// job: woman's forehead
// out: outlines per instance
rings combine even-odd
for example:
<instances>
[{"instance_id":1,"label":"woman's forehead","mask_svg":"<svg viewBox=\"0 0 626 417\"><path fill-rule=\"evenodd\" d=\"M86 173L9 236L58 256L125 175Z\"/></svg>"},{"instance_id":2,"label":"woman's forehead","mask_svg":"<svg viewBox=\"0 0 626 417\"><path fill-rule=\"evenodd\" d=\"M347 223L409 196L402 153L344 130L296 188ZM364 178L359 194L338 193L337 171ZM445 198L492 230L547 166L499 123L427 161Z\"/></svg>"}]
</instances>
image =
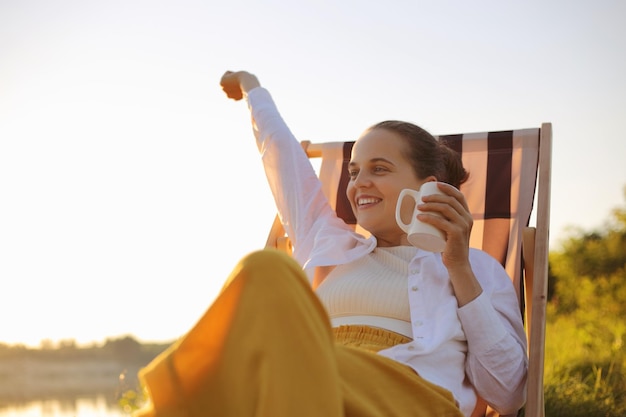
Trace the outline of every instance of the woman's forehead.
<instances>
[{"instance_id":1,"label":"woman's forehead","mask_svg":"<svg viewBox=\"0 0 626 417\"><path fill-rule=\"evenodd\" d=\"M383 129L374 129L365 132L355 143L352 149L351 162L362 163L374 159L382 158L390 160L394 160L402 157L403 153L403 147L407 145L404 140L397 133Z\"/></svg>"}]
</instances>

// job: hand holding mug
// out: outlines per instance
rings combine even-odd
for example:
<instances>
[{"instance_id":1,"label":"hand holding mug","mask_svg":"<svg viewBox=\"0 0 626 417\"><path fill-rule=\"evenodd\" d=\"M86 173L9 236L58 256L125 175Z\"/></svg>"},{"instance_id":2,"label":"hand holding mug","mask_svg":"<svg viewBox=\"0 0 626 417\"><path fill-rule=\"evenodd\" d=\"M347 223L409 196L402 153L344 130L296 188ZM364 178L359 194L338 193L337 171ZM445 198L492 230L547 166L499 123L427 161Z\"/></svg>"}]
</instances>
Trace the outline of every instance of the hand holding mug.
<instances>
[{"instance_id":1,"label":"hand holding mug","mask_svg":"<svg viewBox=\"0 0 626 417\"><path fill-rule=\"evenodd\" d=\"M417 208L422 202L422 198L429 195L438 194L444 195L444 193L438 189L437 182L427 182L422 184L419 191L411 189L403 189L399 195L396 207L396 220L400 228L407 233L408 241L414 246L432 252L441 252L445 249L446 243L446 238L444 232L432 225L422 222L417 218L418 214L423 213ZM411 216L411 222L405 223L402 219L401 210L405 197L409 197L414 200L414 204ZM433 212L429 212L428 215L440 216L440 214Z\"/></svg>"}]
</instances>

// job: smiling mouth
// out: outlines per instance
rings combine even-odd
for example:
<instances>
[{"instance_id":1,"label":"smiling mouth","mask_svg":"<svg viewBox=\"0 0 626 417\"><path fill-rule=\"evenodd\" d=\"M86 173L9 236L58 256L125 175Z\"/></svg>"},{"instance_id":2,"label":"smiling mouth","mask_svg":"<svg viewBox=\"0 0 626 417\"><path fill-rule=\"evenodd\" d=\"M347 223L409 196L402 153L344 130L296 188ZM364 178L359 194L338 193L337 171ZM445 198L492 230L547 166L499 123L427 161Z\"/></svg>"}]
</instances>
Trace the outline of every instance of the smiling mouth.
<instances>
[{"instance_id":1,"label":"smiling mouth","mask_svg":"<svg viewBox=\"0 0 626 417\"><path fill-rule=\"evenodd\" d=\"M361 207L370 205L375 204L381 201L381 199L369 197L367 198L359 198L357 201L357 207Z\"/></svg>"}]
</instances>

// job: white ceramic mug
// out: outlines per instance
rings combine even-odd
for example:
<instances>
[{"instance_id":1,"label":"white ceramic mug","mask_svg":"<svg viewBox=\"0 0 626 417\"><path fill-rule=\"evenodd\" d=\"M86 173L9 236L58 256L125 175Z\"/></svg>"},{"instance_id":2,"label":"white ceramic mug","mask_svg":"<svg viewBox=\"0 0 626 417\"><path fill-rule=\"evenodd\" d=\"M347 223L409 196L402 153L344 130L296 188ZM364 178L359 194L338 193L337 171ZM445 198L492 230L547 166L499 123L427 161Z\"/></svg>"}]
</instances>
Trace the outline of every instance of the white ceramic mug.
<instances>
[{"instance_id":1,"label":"white ceramic mug","mask_svg":"<svg viewBox=\"0 0 626 417\"><path fill-rule=\"evenodd\" d=\"M437 188L437 182L427 182L422 184L419 191L411 189L403 189L399 195L396 207L396 220L400 228L407 233L408 241L414 246L432 252L443 252L446 242L444 233L432 225L424 223L417 218L418 214L422 213L417 207L422 201L422 197L435 194L445 195ZM401 217L401 209L403 201L406 197L411 197L415 202L410 223L404 223ZM428 212L429 215L440 216L437 212Z\"/></svg>"}]
</instances>

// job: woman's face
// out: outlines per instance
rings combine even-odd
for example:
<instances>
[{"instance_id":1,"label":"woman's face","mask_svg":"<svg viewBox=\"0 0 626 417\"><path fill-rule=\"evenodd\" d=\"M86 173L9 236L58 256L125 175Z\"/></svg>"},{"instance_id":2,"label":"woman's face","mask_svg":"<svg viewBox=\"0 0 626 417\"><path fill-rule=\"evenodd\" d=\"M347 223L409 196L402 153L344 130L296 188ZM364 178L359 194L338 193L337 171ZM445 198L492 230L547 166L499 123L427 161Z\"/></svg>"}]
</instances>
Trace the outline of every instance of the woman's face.
<instances>
[{"instance_id":1,"label":"woman's face","mask_svg":"<svg viewBox=\"0 0 626 417\"><path fill-rule=\"evenodd\" d=\"M346 193L359 225L368 231L377 238L379 246L396 246L406 243L406 235L398 226L395 218L396 204L400 191L405 188L419 189L422 183L435 179L434 177L421 180L417 178L414 170L405 156L403 151L407 145L404 139L395 132L381 128L366 131L356 142L352 150L352 155L349 167L350 181L347 187Z\"/></svg>"}]
</instances>

